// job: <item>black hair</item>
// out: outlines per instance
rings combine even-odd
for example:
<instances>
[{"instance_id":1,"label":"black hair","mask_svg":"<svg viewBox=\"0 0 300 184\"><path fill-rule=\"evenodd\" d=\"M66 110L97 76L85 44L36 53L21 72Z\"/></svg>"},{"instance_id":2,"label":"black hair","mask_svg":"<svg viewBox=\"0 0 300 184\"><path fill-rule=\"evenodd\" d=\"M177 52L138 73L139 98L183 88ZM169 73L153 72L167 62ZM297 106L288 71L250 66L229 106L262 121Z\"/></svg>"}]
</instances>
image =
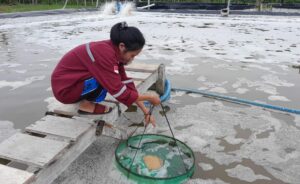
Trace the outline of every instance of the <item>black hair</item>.
<instances>
[{"instance_id":1,"label":"black hair","mask_svg":"<svg viewBox=\"0 0 300 184\"><path fill-rule=\"evenodd\" d=\"M118 46L120 43L124 43L127 51L135 51L141 49L142 49L145 44L145 39L143 35L138 28L134 27L129 27L126 22L122 22L115 24L111 29L110 34L110 38L114 45Z\"/></svg>"}]
</instances>

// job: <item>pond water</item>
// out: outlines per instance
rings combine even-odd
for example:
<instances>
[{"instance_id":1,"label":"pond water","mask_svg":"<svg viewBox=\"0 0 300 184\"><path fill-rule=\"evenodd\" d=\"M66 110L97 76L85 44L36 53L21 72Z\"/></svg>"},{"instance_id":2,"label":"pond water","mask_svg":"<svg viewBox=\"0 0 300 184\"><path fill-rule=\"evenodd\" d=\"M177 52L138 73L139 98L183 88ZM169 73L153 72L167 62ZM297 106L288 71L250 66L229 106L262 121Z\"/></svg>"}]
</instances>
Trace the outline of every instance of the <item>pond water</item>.
<instances>
[{"instance_id":1,"label":"pond water","mask_svg":"<svg viewBox=\"0 0 300 184\"><path fill-rule=\"evenodd\" d=\"M133 12L131 16L103 15L99 12L82 12L74 14L10 19L0 19L0 140L38 120L43 117L52 94L50 86L50 76L53 69L63 54L77 45L96 40L108 39L111 26L119 21L127 21L128 25L139 27L146 37L146 46L134 62L153 63L162 63L166 65L167 77L174 87L193 88L296 109L300 109L299 86L300 44L300 17L244 16L234 15L226 18L215 15ZM190 183L298 183L300 179L300 131L300 119L298 115L291 115L268 111L255 107L244 106L205 98L200 95L174 92L171 99L167 104L171 109L168 113L176 137L191 147L195 152L197 169ZM108 138L98 140L69 167L54 183L130 183L119 173L111 161L118 141ZM158 128L149 128L148 132L170 135L164 119L159 113L158 107L155 111ZM141 114L127 114L134 122L140 119Z\"/></svg>"}]
</instances>

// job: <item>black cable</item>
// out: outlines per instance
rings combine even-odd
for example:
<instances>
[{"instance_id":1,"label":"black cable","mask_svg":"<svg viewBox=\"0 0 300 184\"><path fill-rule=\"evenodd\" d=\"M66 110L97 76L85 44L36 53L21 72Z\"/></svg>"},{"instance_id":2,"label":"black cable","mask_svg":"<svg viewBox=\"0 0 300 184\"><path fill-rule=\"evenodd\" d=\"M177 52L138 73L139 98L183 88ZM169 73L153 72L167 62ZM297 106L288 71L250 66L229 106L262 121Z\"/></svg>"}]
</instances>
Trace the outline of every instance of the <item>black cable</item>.
<instances>
[{"instance_id":1,"label":"black cable","mask_svg":"<svg viewBox=\"0 0 300 184\"><path fill-rule=\"evenodd\" d=\"M163 107L162 103L160 103L161 109L162 107L163 114L165 117L169 128L176 146L181 159L183 163L184 167L187 173L188 169L184 161L182 154L178 145L172 129L170 125L170 123L165 111L164 107ZM132 166L135 160L137 153L140 148L140 145L144 135L148 125L147 123L144 129L140 139L137 147L132 146L128 144L128 141L129 139L133 134L127 139L127 146L132 148L135 149L136 149L136 151L130 166L129 169L131 171ZM152 112L154 108L153 104L151 107L150 105L150 109L149 113L151 119ZM129 176L130 172L127 173L127 178L129 178ZM136 131L138 127L137 127L134 132Z\"/></svg>"},{"instance_id":2,"label":"black cable","mask_svg":"<svg viewBox=\"0 0 300 184\"><path fill-rule=\"evenodd\" d=\"M187 173L188 169L185 164L184 161L183 157L182 156L181 152L177 143L177 139L176 141L174 134L170 125L170 123L167 116L163 106L161 102L160 104L163 112L163 114L165 117L169 127L171 133L174 141L175 141L175 144L178 150L180 156L184 165L186 171Z\"/></svg>"},{"instance_id":3,"label":"black cable","mask_svg":"<svg viewBox=\"0 0 300 184\"><path fill-rule=\"evenodd\" d=\"M140 148L140 144L147 128L148 124L146 124L143 132L139 141L139 143L134 156L130 166L129 169L131 171L132 166L135 160L137 153ZM151 118L152 112L154 108L153 104L152 106L151 104L149 112L150 117L148 118ZM127 178L129 178L130 171L129 173L128 171ZM128 142L128 141L130 137L127 139L127 144ZM150 122L150 119L149 120Z\"/></svg>"}]
</instances>

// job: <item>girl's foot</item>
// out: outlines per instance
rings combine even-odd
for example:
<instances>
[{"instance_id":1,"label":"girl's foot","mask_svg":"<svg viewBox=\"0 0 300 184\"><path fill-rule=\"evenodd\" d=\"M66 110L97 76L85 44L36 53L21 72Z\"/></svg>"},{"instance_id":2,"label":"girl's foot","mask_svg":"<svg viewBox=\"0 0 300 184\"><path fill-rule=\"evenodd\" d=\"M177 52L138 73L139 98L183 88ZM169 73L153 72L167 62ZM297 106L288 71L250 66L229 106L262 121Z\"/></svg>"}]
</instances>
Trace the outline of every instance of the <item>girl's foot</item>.
<instances>
[{"instance_id":1,"label":"girl's foot","mask_svg":"<svg viewBox=\"0 0 300 184\"><path fill-rule=\"evenodd\" d=\"M80 104L80 106L78 112L79 114L83 114L88 115L88 114L93 115L106 114L111 112L112 110L112 108L101 104L97 104L87 101L82 101Z\"/></svg>"}]
</instances>

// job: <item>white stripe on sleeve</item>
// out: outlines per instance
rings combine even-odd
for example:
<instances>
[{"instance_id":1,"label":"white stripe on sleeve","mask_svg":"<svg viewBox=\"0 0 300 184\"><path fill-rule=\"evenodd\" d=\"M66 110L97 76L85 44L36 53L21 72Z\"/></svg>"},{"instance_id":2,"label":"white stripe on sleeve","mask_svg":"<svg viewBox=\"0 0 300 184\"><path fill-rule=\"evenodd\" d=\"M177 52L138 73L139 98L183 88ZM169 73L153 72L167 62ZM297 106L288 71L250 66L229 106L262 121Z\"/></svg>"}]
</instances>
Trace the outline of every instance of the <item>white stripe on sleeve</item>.
<instances>
[{"instance_id":1,"label":"white stripe on sleeve","mask_svg":"<svg viewBox=\"0 0 300 184\"><path fill-rule=\"evenodd\" d=\"M117 98L124 93L127 88L126 85L124 85L119 92L113 95L112 96L116 98Z\"/></svg>"},{"instance_id":2,"label":"white stripe on sleeve","mask_svg":"<svg viewBox=\"0 0 300 184\"><path fill-rule=\"evenodd\" d=\"M126 84L134 82L133 79L128 79L130 80L121 81L125 84Z\"/></svg>"}]
</instances>

